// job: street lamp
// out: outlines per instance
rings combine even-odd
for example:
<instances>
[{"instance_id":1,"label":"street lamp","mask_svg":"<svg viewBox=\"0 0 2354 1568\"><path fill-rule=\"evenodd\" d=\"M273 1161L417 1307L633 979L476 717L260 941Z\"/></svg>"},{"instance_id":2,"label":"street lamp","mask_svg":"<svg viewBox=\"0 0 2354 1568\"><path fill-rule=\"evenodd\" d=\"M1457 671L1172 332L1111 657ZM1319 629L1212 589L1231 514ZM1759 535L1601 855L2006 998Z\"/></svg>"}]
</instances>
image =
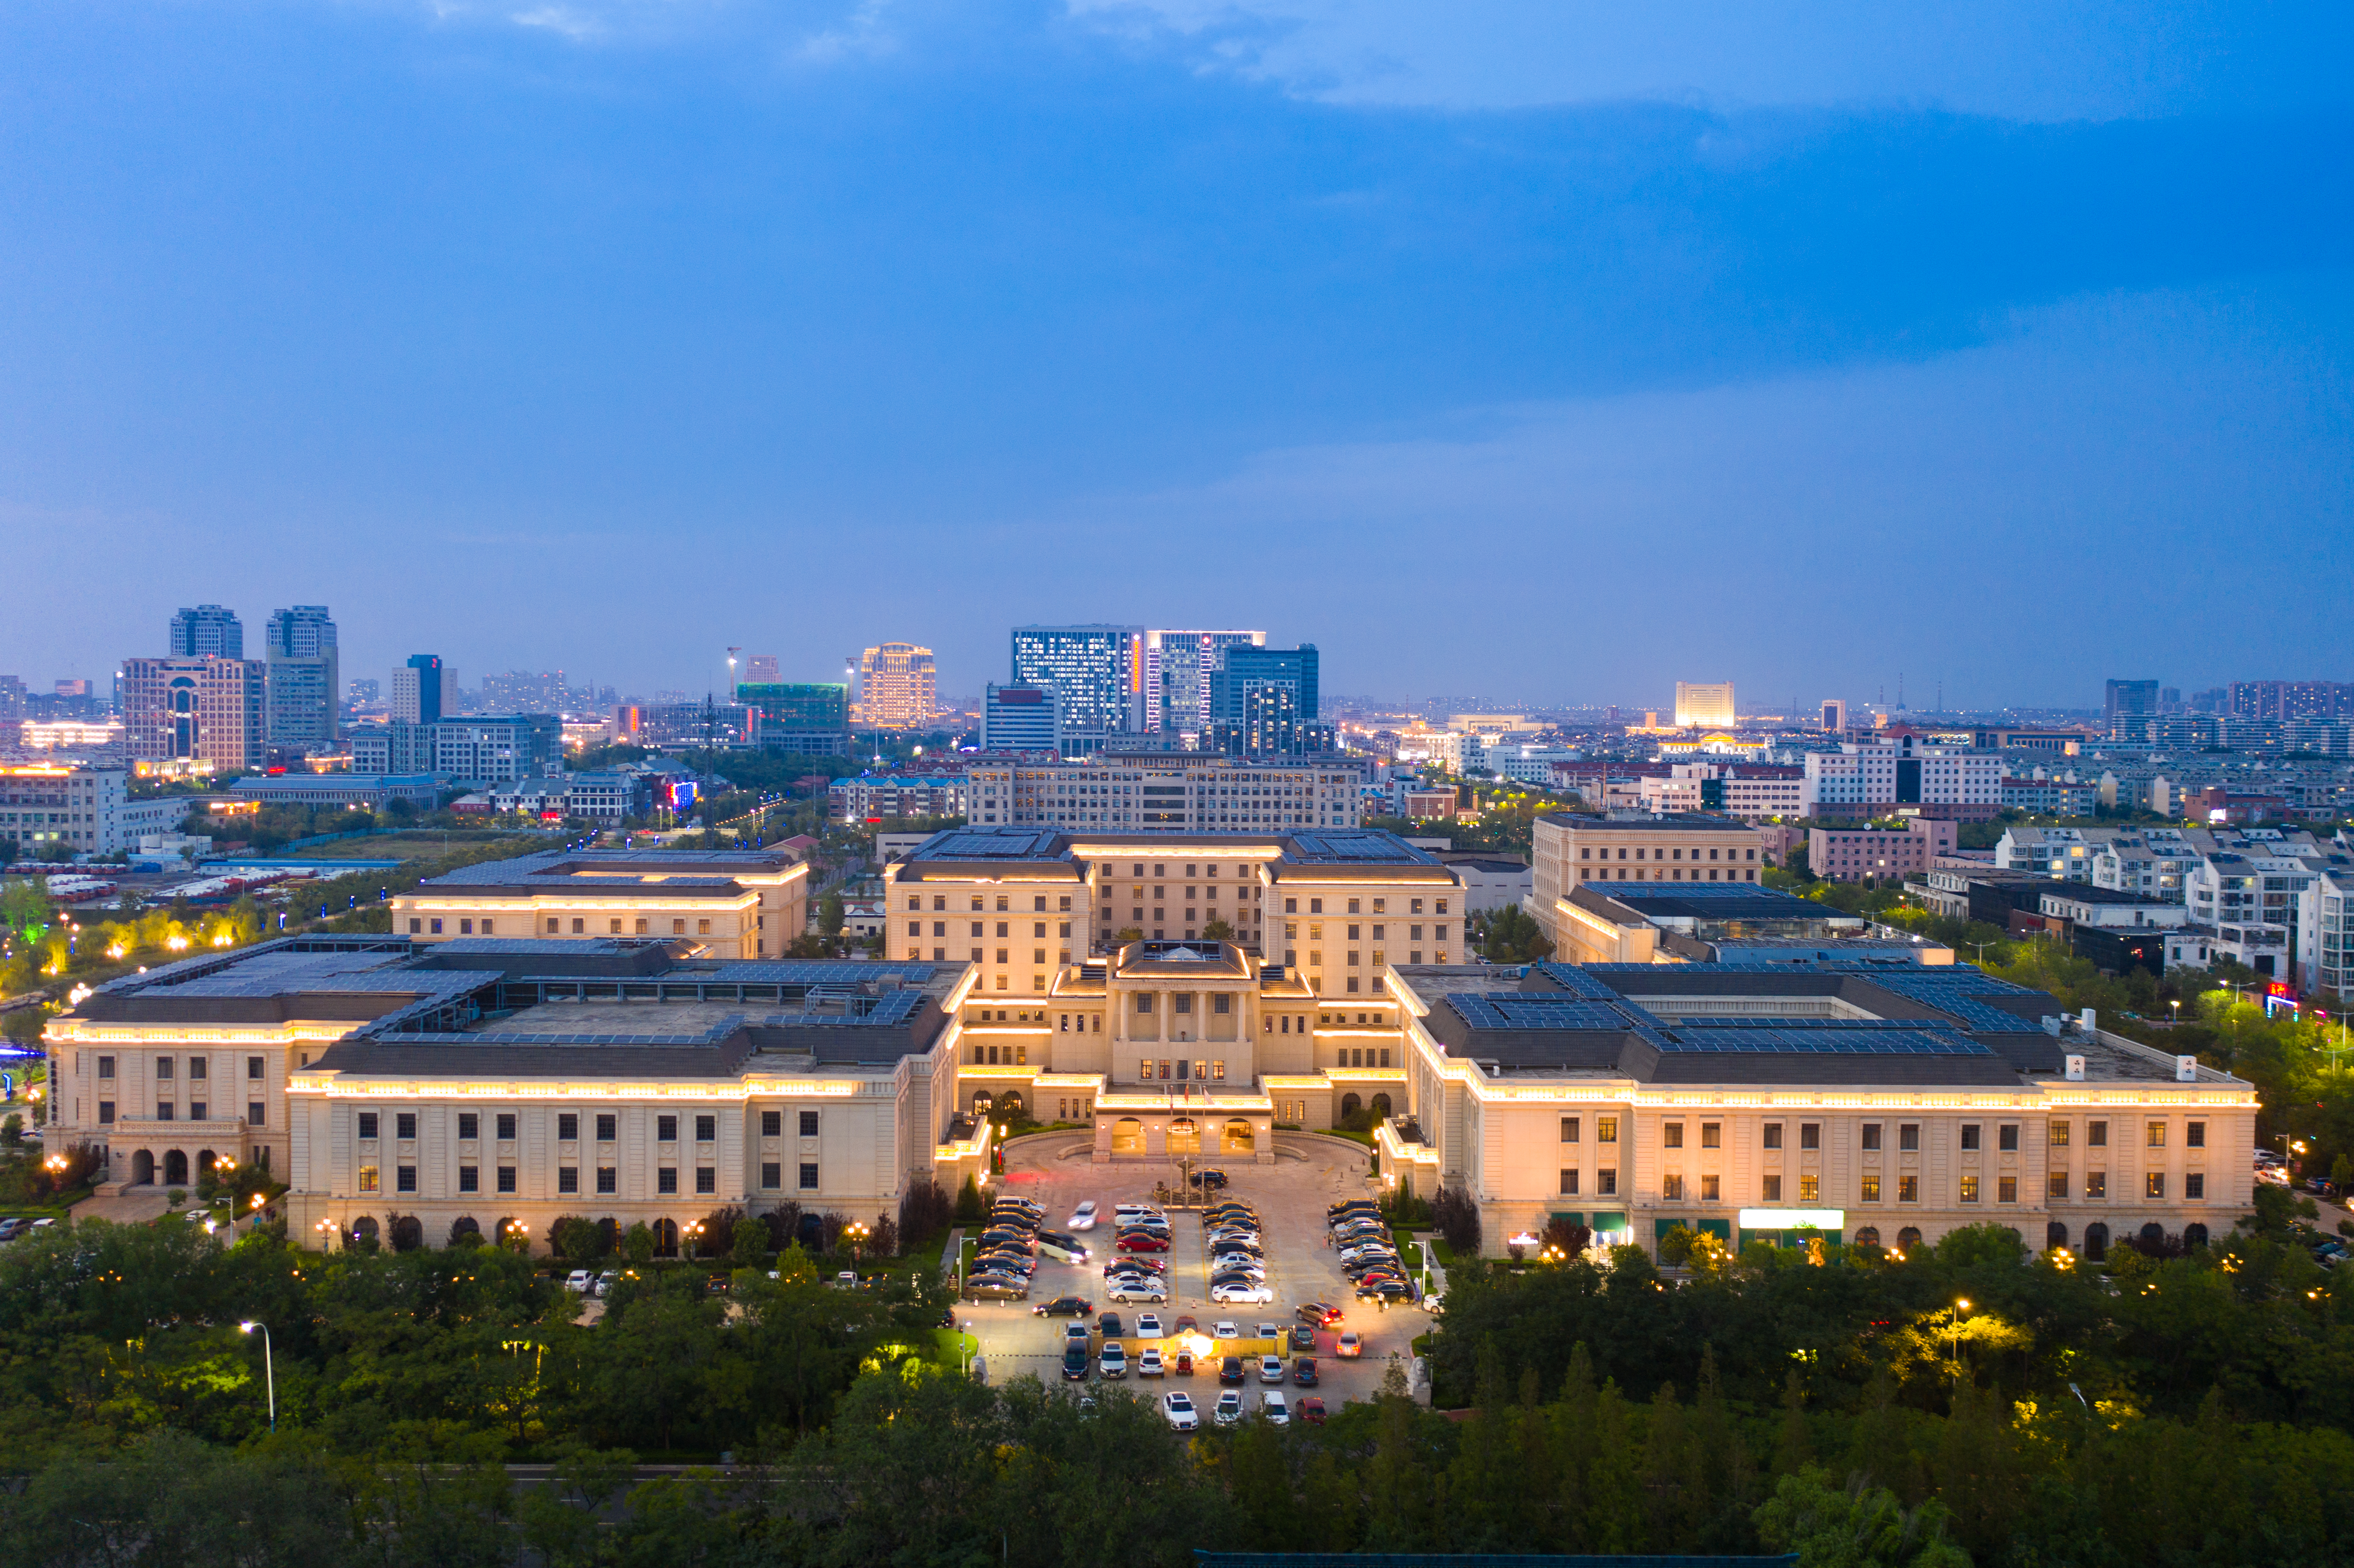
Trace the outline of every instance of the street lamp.
<instances>
[{"instance_id":1,"label":"street lamp","mask_svg":"<svg viewBox=\"0 0 2354 1568\"><path fill-rule=\"evenodd\" d=\"M239 1323L240 1330L249 1335L258 1328L263 1332L265 1343L265 1363L270 1430L275 1432L274 1368L274 1354L269 1329L266 1325L249 1320Z\"/></svg>"},{"instance_id":2,"label":"street lamp","mask_svg":"<svg viewBox=\"0 0 2354 1568\"><path fill-rule=\"evenodd\" d=\"M870 1234L870 1228L860 1223L854 1222L844 1226L844 1233L851 1240L854 1252L854 1266L860 1261L863 1243Z\"/></svg>"},{"instance_id":3,"label":"street lamp","mask_svg":"<svg viewBox=\"0 0 2354 1568\"><path fill-rule=\"evenodd\" d=\"M689 1261L695 1261L698 1255L698 1243L705 1227L701 1221L689 1222L682 1230L686 1242L686 1249Z\"/></svg>"},{"instance_id":4,"label":"street lamp","mask_svg":"<svg viewBox=\"0 0 2354 1568\"><path fill-rule=\"evenodd\" d=\"M1967 1298L1957 1298L1951 1322L1951 1361L1958 1372L1958 1345L1961 1333L1961 1323L1972 1305Z\"/></svg>"}]
</instances>

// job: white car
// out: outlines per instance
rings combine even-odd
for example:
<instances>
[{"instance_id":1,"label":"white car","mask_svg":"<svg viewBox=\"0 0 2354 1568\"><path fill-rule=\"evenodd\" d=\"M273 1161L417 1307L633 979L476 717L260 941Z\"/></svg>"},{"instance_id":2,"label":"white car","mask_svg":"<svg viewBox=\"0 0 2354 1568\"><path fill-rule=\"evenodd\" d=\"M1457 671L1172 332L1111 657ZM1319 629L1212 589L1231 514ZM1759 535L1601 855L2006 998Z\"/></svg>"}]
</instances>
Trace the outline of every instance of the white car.
<instances>
[{"instance_id":1,"label":"white car","mask_svg":"<svg viewBox=\"0 0 2354 1568\"><path fill-rule=\"evenodd\" d=\"M1137 1361L1136 1371L1139 1377L1157 1377L1164 1375L1166 1370L1160 1349L1155 1346L1146 1348L1140 1352Z\"/></svg>"},{"instance_id":2,"label":"white car","mask_svg":"<svg viewBox=\"0 0 2354 1568\"><path fill-rule=\"evenodd\" d=\"M584 1269L572 1271L567 1279L566 1287L585 1297L593 1295L592 1282L593 1277L589 1271Z\"/></svg>"},{"instance_id":3,"label":"white car","mask_svg":"<svg viewBox=\"0 0 2354 1568\"><path fill-rule=\"evenodd\" d=\"M1066 1229L1074 1233L1081 1233L1092 1230L1097 1224L1097 1211L1096 1202L1092 1200L1086 1200L1077 1204L1066 1224Z\"/></svg>"},{"instance_id":4,"label":"white car","mask_svg":"<svg viewBox=\"0 0 2354 1568\"><path fill-rule=\"evenodd\" d=\"M1143 1301L1164 1303L1170 1299L1167 1286L1158 1279L1140 1277L1118 1281L1107 1290L1106 1297L1112 1301L1125 1303Z\"/></svg>"},{"instance_id":5,"label":"white car","mask_svg":"<svg viewBox=\"0 0 2354 1568\"><path fill-rule=\"evenodd\" d=\"M1279 1385L1284 1383L1286 1376L1286 1365L1280 1357L1270 1355L1262 1358L1258 1370L1258 1378L1262 1384Z\"/></svg>"},{"instance_id":6,"label":"white car","mask_svg":"<svg viewBox=\"0 0 2354 1568\"><path fill-rule=\"evenodd\" d=\"M1221 1393L1214 1408L1214 1418L1217 1425L1228 1426L1235 1425L1241 1420L1243 1414L1242 1399L1239 1392L1230 1389Z\"/></svg>"},{"instance_id":7,"label":"white car","mask_svg":"<svg viewBox=\"0 0 2354 1568\"><path fill-rule=\"evenodd\" d=\"M1239 1326L1231 1320L1223 1320L1214 1324L1212 1336L1215 1340L1235 1340L1240 1337Z\"/></svg>"},{"instance_id":8,"label":"white car","mask_svg":"<svg viewBox=\"0 0 2354 1568\"><path fill-rule=\"evenodd\" d=\"M1104 1345L1099 1360L1099 1372L1105 1379L1119 1379L1126 1375L1128 1369L1125 1349L1118 1340L1110 1340Z\"/></svg>"},{"instance_id":9,"label":"white car","mask_svg":"<svg viewBox=\"0 0 2354 1568\"><path fill-rule=\"evenodd\" d=\"M1161 1402L1164 1417L1174 1430L1192 1431L1198 1427L1198 1414L1188 1393L1182 1392L1172 1392L1164 1395Z\"/></svg>"},{"instance_id":10,"label":"white car","mask_svg":"<svg viewBox=\"0 0 2354 1568\"><path fill-rule=\"evenodd\" d=\"M1264 1393L1262 1404L1262 1414L1270 1424L1278 1425L1288 1425L1291 1420L1286 1395L1281 1392L1270 1389Z\"/></svg>"},{"instance_id":11,"label":"white car","mask_svg":"<svg viewBox=\"0 0 2354 1568\"><path fill-rule=\"evenodd\" d=\"M1138 1338L1157 1339L1164 1337L1162 1326L1157 1314L1148 1312L1139 1315L1136 1325L1136 1334Z\"/></svg>"},{"instance_id":12,"label":"white car","mask_svg":"<svg viewBox=\"0 0 2354 1568\"><path fill-rule=\"evenodd\" d=\"M1266 1304L1273 1302L1274 1295L1272 1289L1262 1284L1246 1286L1230 1283L1214 1287L1211 1293L1212 1299L1220 1304Z\"/></svg>"}]
</instances>

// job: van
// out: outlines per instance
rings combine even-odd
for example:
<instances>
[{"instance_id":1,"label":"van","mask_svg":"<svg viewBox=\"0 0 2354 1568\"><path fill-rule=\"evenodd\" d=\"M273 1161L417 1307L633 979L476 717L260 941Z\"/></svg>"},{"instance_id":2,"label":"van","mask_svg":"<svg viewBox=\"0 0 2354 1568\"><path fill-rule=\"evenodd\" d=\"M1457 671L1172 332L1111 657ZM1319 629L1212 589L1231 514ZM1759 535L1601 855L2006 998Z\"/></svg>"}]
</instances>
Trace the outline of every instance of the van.
<instances>
[{"instance_id":1,"label":"van","mask_svg":"<svg viewBox=\"0 0 2354 1568\"><path fill-rule=\"evenodd\" d=\"M1043 1256L1061 1263L1071 1264L1085 1263L1090 1255L1087 1248L1076 1242L1060 1238L1041 1239L1037 1245L1037 1251Z\"/></svg>"}]
</instances>

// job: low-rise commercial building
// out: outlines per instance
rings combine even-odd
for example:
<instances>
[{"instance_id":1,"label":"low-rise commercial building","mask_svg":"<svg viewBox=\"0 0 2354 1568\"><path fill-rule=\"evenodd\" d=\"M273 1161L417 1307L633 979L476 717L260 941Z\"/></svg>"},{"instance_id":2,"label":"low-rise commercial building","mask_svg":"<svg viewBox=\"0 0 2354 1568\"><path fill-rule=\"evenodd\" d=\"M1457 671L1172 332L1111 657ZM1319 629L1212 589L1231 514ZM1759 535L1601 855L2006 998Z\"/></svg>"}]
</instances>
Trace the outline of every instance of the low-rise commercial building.
<instances>
[{"instance_id":1,"label":"low-rise commercial building","mask_svg":"<svg viewBox=\"0 0 2354 1568\"><path fill-rule=\"evenodd\" d=\"M1901 877L1926 871L1935 857L1956 847L1957 826L1951 819L1912 818L1903 829L1840 828L1809 830L1808 868L1823 880L1844 882Z\"/></svg>"},{"instance_id":2,"label":"low-rise commercial building","mask_svg":"<svg viewBox=\"0 0 2354 1568\"><path fill-rule=\"evenodd\" d=\"M345 774L289 774L241 779L231 783L229 793L232 800L270 806L301 806L315 810L336 807L377 811L386 810L394 801L404 801L422 811L435 810L442 795L441 782L430 773L387 775L356 772Z\"/></svg>"},{"instance_id":3,"label":"low-rise commercial building","mask_svg":"<svg viewBox=\"0 0 2354 1568\"><path fill-rule=\"evenodd\" d=\"M1807 753L1801 815L1810 819L1881 816L1903 807L1915 809L1920 815L1971 821L1991 820L2001 808L2002 759L1999 754L1956 746L1934 744L1915 734L1893 732L1886 740L1844 742L1838 751Z\"/></svg>"},{"instance_id":4,"label":"low-rise commercial building","mask_svg":"<svg viewBox=\"0 0 2354 1568\"><path fill-rule=\"evenodd\" d=\"M48 763L0 764L0 838L13 842L18 859L60 861L81 855L110 856L134 849L143 836L179 829L190 811L190 800L177 796L131 799L128 794L129 773L123 768L83 768Z\"/></svg>"},{"instance_id":5,"label":"low-rise commercial building","mask_svg":"<svg viewBox=\"0 0 2354 1568\"><path fill-rule=\"evenodd\" d=\"M584 941L625 938L683 941L698 956L750 960L781 956L805 929L808 867L791 849L691 851L594 849L553 851L463 867L395 895L392 904L393 931L426 945L484 937Z\"/></svg>"}]
</instances>

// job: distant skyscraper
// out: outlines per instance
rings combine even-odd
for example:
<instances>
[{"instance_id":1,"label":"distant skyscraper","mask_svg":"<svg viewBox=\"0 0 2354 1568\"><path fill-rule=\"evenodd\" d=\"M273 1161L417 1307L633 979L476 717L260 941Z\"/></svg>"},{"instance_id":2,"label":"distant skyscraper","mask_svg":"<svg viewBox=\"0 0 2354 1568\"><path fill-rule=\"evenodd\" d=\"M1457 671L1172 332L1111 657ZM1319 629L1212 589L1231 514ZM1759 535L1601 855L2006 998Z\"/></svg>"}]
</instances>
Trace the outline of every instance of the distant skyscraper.
<instances>
[{"instance_id":1,"label":"distant skyscraper","mask_svg":"<svg viewBox=\"0 0 2354 1568\"><path fill-rule=\"evenodd\" d=\"M1231 645L1219 651L1217 665L1210 673L1211 726L1218 733L1222 750L1256 753L1286 753L1320 748L1306 732L1319 717L1319 652L1313 644L1289 649L1273 649L1252 645Z\"/></svg>"},{"instance_id":2,"label":"distant skyscraper","mask_svg":"<svg viewBox=\"0 0 2354 1568\"><path fill-rule=\"evenodd\" d=\"M241 659L243 655L241 621L233 611L217 604L179 609L170 624L169 654L176 658L214 657Z\"/></svg>"},{"instance_id":3,"label":"distant skyscraper","mask_svg":"<svg viewBox=\"0 0 2354 1568\"><path fill-rule=\"evenodd\" d=\"M1211 722L1210 678L1224 650L1238 646L1265 646L1266 632L1256 630L1147 630L1144 636L1144 728L1162 732L1206 732Z\"/></svg>"},{"instance_id":4,"label":"distant skyscraper","mask_svg":"<svg viewBox=\"0 0 2354 1568\"><path fill-rule=\"evenodd\" d=\"M1011 638L1013 686L1053 685L1061 695L1062 728L1067 734L1103 735L1133 732L1142 726L1144 628L1097 623L1067 626L1026 626L1014 628Z\"/></svg>"},{"instance_id":5,"label":"distant skyscraper","mask_svg":"<svg viewBox=\"0 0 2354 1568\"><path fill-rule=\"evenodd\" d=\"M268 665L263 662L212 656L125 660L121 677L127 745L135 760L186 760L204 763L219 771L260 768L265 756Z\"/></svg>"},{"instance_id":6,"label":"distant skyscraper","mask_svg":"<svg viewBox=\"0 0 2354 1568\"><path fill-rule=\"evenodd\" d=\"M779 679L779 666L776 654L756 654L747 655L744 682L748 683L776 683Z\"/></svg>"},{"instance_id":7,"label":"distant skyscraper","mask_svg":"<svg viewBox=\"0 0 2354 1568\"><path fill-rule=\"evenodd\" d=\"M455 715L458 705L455 672L446 667L439 655L420 654L410 657L406 665L394 671L389 716L396 722L431 724Z\"/></svg>"},{"instance_id":8,"label":"distant skyscraper","mask_svg":"<svg viewBox=\"0 0 2354 1568\"><path fill-rule=\"evenodd\" d=\"M859 687L860 723L869 727L910 728L926 724L937 710L936 673L932 650L904 642L890 642L864 650L860 664Z\"/></svg>"},{"instance_id":9,"label":"distant skyscraper","mask_svg":"<svg viewBox=\"0 0 2354 1568\"><path fill-rule=\"evenodd\" d=\"M336 627L325 606L299 606L274 610L267 622L264 651L268 679L267 724L268 740L272 746L309 747L332 746L340 734L338 694L340 684Z\"/></svg>"},{"instance_id":10,"label":"distant skyscraper","mask_svg":"<svg viewBox=\"0 0 2354 1568\"><path fill-rule=\"evenodd\" d=\"M1734 724L1736 715L1734 683L1691 683L1679 681L1676 686L1674 724L1679 728L1702 727L1729 727Z\"/></svg>"},{"instance_id":11,"label":"distant skyscraper","mask_svg":"<svg viewBox=\"0 0 2354 1568\"><path fill-rule=\"evenodd\" d=\"M2155 680L2111 680L2106 682L2104 711L2105 733L2113 739L2128 738L2123 732L2130 728L2138 728L2145 733L2133 738L2146 738L2147 723L2136 726L2134 720L2146 721L2156 716L2158 711L2158 683Z\"/></svg>"},{"instance_id":12,"label":"distant skyscraper","mask_svg":"<svg viewBox=\"0 0 2354 1568\"><path fill-rule=\"evenodd\" d=\"M355 678L349 683L349 697L352 702L362 706L373 707L381 701L381 683L374 679Z\"/></svg>"},{"instance_id":13,"label":"distant skyscraper","mask_svg":"<svg viewBox=\"0 0 2354 1568\"><path fill-rule=\"evenodd\" d=\"M1836 734L1846 729L1847 709L1844 699L1827 699L1822 703L1820 723L1822 730L1828 734Z\"/></svg>"}]
</instances>

